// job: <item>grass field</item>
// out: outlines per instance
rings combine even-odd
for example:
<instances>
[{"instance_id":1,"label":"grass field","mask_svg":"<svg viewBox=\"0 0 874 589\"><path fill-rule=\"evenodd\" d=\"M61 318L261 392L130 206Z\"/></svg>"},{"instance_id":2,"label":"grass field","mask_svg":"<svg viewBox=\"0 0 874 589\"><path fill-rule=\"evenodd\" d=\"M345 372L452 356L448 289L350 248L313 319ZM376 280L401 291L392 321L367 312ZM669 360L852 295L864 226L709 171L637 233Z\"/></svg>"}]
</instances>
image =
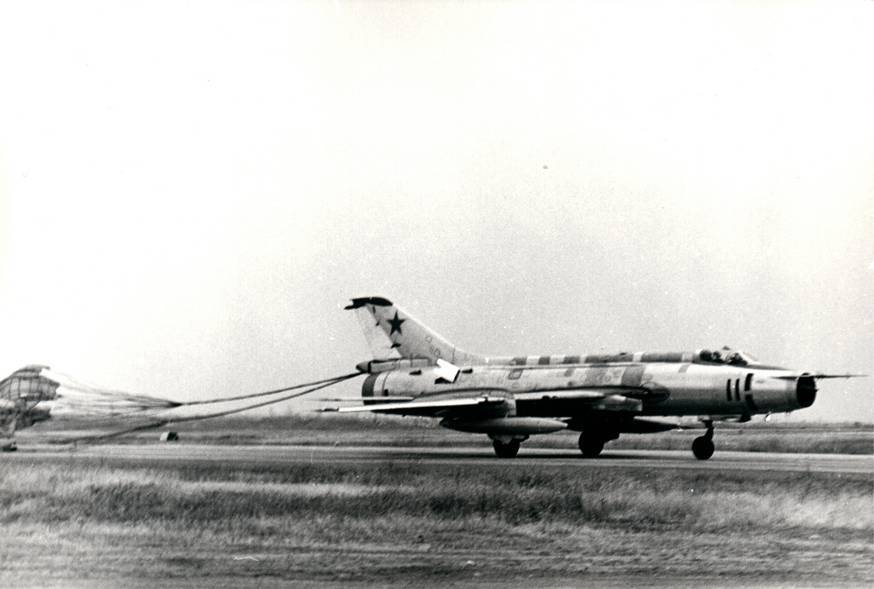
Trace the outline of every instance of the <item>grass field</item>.
<instances>
[{"instance_id":1,"label":"grass field","mask_svg":"<svg viewBox=\"0 0 874 589\"><path fill-rule=\"evenodd\" d=\"M504 468L501 461L475 465L430 465L384 461L356 464L232 464L168 461L144 465L128 459L108 461L69 453L40 461L28 461L25 453L0 463L0 587L280 587L289 583L328 586L339 584L569 586L871 586L874 582L874 475L649 469L644 467L568 469L546 463L524 468ZM489 446L488 438L441 429L433 420L370 416L315 415L266 418L224 418L175 426L185 444L318 444L388 446ZM874 428L866 424L748 424L717 428L717 450L870 453L874 452ZM51 421L20 432L19 446L99 433L86 423ZM698 430L624 437L607 448L687 449ZM575 433L533 437L525 445L574 449ZM121 437L113 443L156 443L157 429Z\"/></svg>"},{"instance_id":2,"label":"grass field","mask_svg":"<svg viewBox=\"0 0 874 589\"><path fill-rule=\"evenodd\" d=\"M433 419L370 415L358 416L328 414L300 414L281 417L236 417L212 419L164 427L179 432L185 441L192 443L227 444L309 444L425 446L491 445L486 436L456 432L442 428ZM759 422L740 425L734 424L717 424L715 441L718 450L773 452L874 454L874 425L858 423L841 424L791 423L768 424ZM626 434L607 445L607 449L644 449L689 450L693 439L704 432L702 428L643 435ZM21 442L59 440L88 434L89 422L49 421L19 433ZM525 446L576 449L577 435L573 431L534 437L525 442ZM119 442L139 443L157 438L159 429L118 437ZM99 431L113 431L108 427Z\"/></svg>"},{"instance_id":3,"label":"grass field","mask_svg":"<svg viewBox=\"0 0 874 589\"><path fill-rule=\"evenodd\" d=\"M201 586L269 586L291 581L432 584L472 582L522 584L673 584L745 586L864 585L874 583L874 516L872 476L787 473L658 472L643 468L569 470L547 465L525 469L473 466L430 466L391 463L242 466L167 463L145 468L135 463L108 463L71 454L46 462L0 461L0 586Z\"/></svg>"}]
</instances>

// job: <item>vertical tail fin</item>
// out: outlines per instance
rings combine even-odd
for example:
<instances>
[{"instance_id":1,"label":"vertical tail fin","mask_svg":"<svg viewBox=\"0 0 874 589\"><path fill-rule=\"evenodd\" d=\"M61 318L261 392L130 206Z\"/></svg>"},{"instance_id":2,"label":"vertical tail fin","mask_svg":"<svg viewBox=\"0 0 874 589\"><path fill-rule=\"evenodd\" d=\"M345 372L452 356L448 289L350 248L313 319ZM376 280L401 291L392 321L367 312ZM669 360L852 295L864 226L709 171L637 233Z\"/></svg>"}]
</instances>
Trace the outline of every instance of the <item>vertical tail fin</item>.
<instances>
[{"instance_id":1,"label":"vertical tail fin","mask_svg":"<svg viewBox=\"0 0 874 589\"><path fill-rule=\"evenodd\" d=\"M461 350L427 327L387 299L380 297L354 298L345 309L355 311L375 359L418 358L427 359L434 363L440 359L459 365L480 364L485 363L485 358Z\"/></svg>"}]
</instances>

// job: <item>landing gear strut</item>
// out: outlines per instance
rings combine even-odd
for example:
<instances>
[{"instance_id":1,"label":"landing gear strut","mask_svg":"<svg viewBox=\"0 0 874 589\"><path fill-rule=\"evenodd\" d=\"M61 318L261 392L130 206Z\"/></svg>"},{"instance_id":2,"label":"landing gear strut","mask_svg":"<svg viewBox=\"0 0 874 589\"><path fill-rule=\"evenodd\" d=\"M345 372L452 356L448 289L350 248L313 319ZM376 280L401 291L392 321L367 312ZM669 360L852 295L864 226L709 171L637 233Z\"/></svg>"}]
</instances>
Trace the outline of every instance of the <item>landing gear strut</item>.
<instances>
[{"instance_id":1,"label":"landing gear strut","mask_svg":"<svg viewBox=\"0 0 874 589\"><path fill-rule=\"evenodd\" d=\"M495 453L500 458L514 458L518 453L522 440L516 438L512 438L506 441L503 441L498 438L493 438L493 445Z\"/></svg>"},{"instance_id":2,"label":"landing gear strut","mask_svg":"<svg viewBox=\"0 0 874 589\"><path fill-rule=\"evenodd\" d=\"M714 432L712 421L703 421L707 429L705 435L695 438L692 445L692 450L695 457L700 460L707 460L712 456L715 450L715 446L712 440Z\"/></svg>"}]
</instances>

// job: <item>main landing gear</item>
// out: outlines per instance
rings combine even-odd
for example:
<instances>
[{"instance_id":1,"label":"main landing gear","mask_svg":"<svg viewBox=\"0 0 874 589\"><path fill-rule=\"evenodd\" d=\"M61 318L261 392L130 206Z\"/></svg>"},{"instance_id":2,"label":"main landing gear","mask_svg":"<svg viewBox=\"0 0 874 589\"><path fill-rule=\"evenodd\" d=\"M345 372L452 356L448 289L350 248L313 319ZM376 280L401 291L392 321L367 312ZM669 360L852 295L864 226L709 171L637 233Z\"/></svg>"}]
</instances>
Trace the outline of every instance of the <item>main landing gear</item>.
<instances>
[{"instance_id":1,"label":"main landing gear","mask_svg":"<svg viewBox=\"0 0 874 589\"><path fill-rule=\"evenodd\" d=\"M520 448L521 442L528 438L527 437L521 438L517 437L491 436L495 453L500 458L515 458Z\"/></svg>"},{"instance_id":2,"label":"main landing gear","mask_svg":"<svg viewBox=\"0 0 874 589\"><path fill-rule=\"evenodd\" d=\"M604 447L605 441L602 437L590 434L588 435L584 432L580 434L578 444L582 455L587 458L595 458L600 454Z\"/></svg>"},{"instance_id":3,"label":"main landing gear","mask_svg":"<svg viewBox=\"0 0 874 589\"><path fill-rule=\"evenodd\" d=\"M692 445L692 451L695 457L700 460L707 460L712 456L715 450L715 446L712 440L714 432L712 421L706 420L704 423L707 429L705 435L695 438Z\"/></svg>"},{"instance_id":4,"label":"main landing gear","mask_svg":"<svg viewBox=\"0 0 874 589\"><path fill-rule=\"evenodd\" d=\"M613 440L618 439L619 433L614 431L592 428L582 430L577 444L584 458L596 458L602 451L606 442Z\"/></svg>"},{"instance_id":5,"label":"main landing gear","mask_svg":"<svg viewBox=\"0 0 874 589\"><path fill-rule=\"evenodd\" d=\"M513 458L517 455L520 448L521 443L518 439L513 439L506 443L502 442L498 439L494 439L493 442L494 451L499 458Z\"/></svg>"}]
</instances>

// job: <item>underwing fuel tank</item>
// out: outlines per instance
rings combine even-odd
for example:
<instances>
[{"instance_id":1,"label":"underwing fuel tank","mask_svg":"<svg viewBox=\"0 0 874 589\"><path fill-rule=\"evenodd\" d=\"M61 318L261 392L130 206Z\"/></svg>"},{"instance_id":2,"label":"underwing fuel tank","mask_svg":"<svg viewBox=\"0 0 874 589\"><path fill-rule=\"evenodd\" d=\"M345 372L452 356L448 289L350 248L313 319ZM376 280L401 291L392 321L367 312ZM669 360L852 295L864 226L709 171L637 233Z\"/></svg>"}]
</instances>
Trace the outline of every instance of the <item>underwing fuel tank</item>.
<instances>
[{"instance_id":1,"label":"underwing fuel tank","mask_svg":"<svg viewBox=\"0 0 874 589\"><path fill-rule=\"evenodd\" d=\"M483 433L499 435L527 435L551 433L568 428L567 423L554 419L531 417L498 417L472 421L468 420L444 419L440 422L440 426L459 431L473 433Z\"/></svg>"}]
</instances>

